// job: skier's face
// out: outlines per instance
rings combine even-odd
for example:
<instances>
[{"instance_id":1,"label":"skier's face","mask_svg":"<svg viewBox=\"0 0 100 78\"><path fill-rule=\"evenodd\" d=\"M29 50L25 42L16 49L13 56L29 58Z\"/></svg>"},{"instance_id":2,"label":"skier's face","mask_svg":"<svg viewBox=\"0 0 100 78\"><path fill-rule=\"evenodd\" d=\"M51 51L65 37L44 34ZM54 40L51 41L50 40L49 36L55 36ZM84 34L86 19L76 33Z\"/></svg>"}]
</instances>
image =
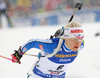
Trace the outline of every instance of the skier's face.
<instances>
[{"instance_id":1,"label":"skier's face","mask_svg":"<svg viewBox=\"0 0 100 78\"><path fill-rule=\"evenodd\" d=\"M66 38L65 41L66 46L70 49L74 51L77 51L80 46L81 46L82 42L83 39L73 38Z\"/></svg>"}]
</instances>

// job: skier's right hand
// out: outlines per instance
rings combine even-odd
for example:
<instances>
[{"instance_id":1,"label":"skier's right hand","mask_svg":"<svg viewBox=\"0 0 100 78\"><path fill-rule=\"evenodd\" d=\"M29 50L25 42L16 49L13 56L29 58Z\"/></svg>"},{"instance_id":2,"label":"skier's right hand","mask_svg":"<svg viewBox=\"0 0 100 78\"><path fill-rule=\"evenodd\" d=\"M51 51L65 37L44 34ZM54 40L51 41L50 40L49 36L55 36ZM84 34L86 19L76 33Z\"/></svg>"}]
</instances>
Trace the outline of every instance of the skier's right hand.
<instances>
[{"instance_id":1,"label":"skier's right hand","mask_svg":"<svg viewBox=\"0 0 100 78\"><path fill-rule=\"evenodd\" d=\"M18 51L17 50L13 51L16 53L12 54L11 53L12 58L12 62L15 63L19 63L20 64L21 63L20 60L22 57L23 56L19 54L19 52L20 50L21 52L20 47Z\"/></svg>"}]
</instances>

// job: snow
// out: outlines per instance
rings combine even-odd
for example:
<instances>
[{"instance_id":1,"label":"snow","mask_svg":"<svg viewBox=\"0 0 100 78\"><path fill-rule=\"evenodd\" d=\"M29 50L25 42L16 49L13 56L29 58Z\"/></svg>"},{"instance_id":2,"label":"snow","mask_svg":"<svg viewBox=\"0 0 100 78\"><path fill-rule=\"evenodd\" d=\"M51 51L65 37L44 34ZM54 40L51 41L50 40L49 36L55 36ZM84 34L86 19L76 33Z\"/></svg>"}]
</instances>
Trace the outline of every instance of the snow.
<instances>
[{"instance_id":1,"label":"snow","mask_svg":"<svg viewBox=\"0 0 100 78\"><path fill-rule=\"evenodd\" d=\"M80 51L78 56L75 61L71 64L70 64L68 69L65 71L67 71L66 78L100 78L100 46L99 48L100 41L100 37L96 37L94 36L96 32L100 31L100 23L93 23L89 24L90 23L86 24L82 24L85 32L85 45L84 49ZM6 28L6 26L2 29L0 29L0 55L2 55L11 58L11 54L15 52L13 51L16 50L27 41L30 39L34 39L39 38L44 39L48 38L58 29L62 26L62 25L60 26L38 26L34 27L30 26L25 27L11 28ZM21 64L12 63L11 61L0 57L0 78L27 78L27 74L30 69L32 65L35 61L37 57L35 57L24 55L22 59L21 60ZM30 54L36 54L40 51L36 49L32 49L27 52Z\"/></svg>"}]
</instances>

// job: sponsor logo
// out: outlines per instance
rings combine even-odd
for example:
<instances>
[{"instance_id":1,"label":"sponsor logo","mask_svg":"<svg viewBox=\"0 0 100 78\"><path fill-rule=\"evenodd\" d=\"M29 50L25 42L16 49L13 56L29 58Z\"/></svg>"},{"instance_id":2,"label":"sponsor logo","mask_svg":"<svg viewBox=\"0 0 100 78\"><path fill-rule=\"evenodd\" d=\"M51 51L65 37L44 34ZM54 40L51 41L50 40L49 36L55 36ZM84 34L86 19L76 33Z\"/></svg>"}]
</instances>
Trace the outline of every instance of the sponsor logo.
<instances>
[{"instance_id":1,"label":"sponsor logo","mask_svg":"<svg viewBox=\"0 0 100 78\"><path fill-rule=\"evenodd\" d=\"M71 30L70 34L71 33L83 33L83 30L81 29L74 29L76 30Z\"/></svg>"},{"instance_id":2,"label":"sponsor logo","mask_svg":"<svg viewBox=\"0 0 100 78\"><path fill-rule=\"evenodd\" d=\"M55 57L63 58L70 57L76 57L78 55L76 54L68 54L64 55L60 54L56 54Z\"/></svg>"},{"instance_id":3,"label":"sponsor logo","mask_svg":"<svg viewBox=\"0 0 100 78\"><path fill-rule=\"evenodd\" d=\"M59 62L66 62L71 61L71 59L60 59Z\"/></svg>"},{"instance_id":4,"label":"sponsor logo","mask_svg":"<svg viewBox=\"0 0 100 78\"><path fill-rule=\"evenodd\" d=\"M65 65L61 65L59 66L58 66L56 70L47 70L51 73L49 74L58 75L61 73L65 71L61 70L64 66Z\"/></svg>"},{"instance_id":5,"label":"sponsor logo","mask_svg":"<svg viewBox=\"0 0 100 78\"><path fill-rule=\"evenodd\" d=\"M37 74L40 75L50 78L52 77L48 74L45 74L39 71L37 71Z\"/></svg>"},{"instance_id":6,"label":"sponsor logo","mask_svg":"<svg viewBox=\"0 0 100 78\"><path fill-rule=\"evenodd\" d=\"M50 74L54 75L58 75L62 72L64 71L52 70L47 70L51 73Z\"/></svg>"}]
</instances>

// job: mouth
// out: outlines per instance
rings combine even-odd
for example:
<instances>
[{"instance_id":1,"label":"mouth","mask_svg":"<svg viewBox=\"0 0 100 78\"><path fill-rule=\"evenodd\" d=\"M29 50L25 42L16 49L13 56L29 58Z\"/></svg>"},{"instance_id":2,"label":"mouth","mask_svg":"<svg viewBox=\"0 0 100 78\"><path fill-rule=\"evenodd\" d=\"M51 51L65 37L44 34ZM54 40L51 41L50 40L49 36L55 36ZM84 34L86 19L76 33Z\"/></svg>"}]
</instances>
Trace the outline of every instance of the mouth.
<instances>
[{"instance_id":1,"label":"mouth","mask_svg":"<svg viewBox=\"0 0 100 78\"><path fill-rule=\"evenodd\" d=\"M74 46L75 49L78 49L78 46Z\"/></svg>"}]
</instances>

